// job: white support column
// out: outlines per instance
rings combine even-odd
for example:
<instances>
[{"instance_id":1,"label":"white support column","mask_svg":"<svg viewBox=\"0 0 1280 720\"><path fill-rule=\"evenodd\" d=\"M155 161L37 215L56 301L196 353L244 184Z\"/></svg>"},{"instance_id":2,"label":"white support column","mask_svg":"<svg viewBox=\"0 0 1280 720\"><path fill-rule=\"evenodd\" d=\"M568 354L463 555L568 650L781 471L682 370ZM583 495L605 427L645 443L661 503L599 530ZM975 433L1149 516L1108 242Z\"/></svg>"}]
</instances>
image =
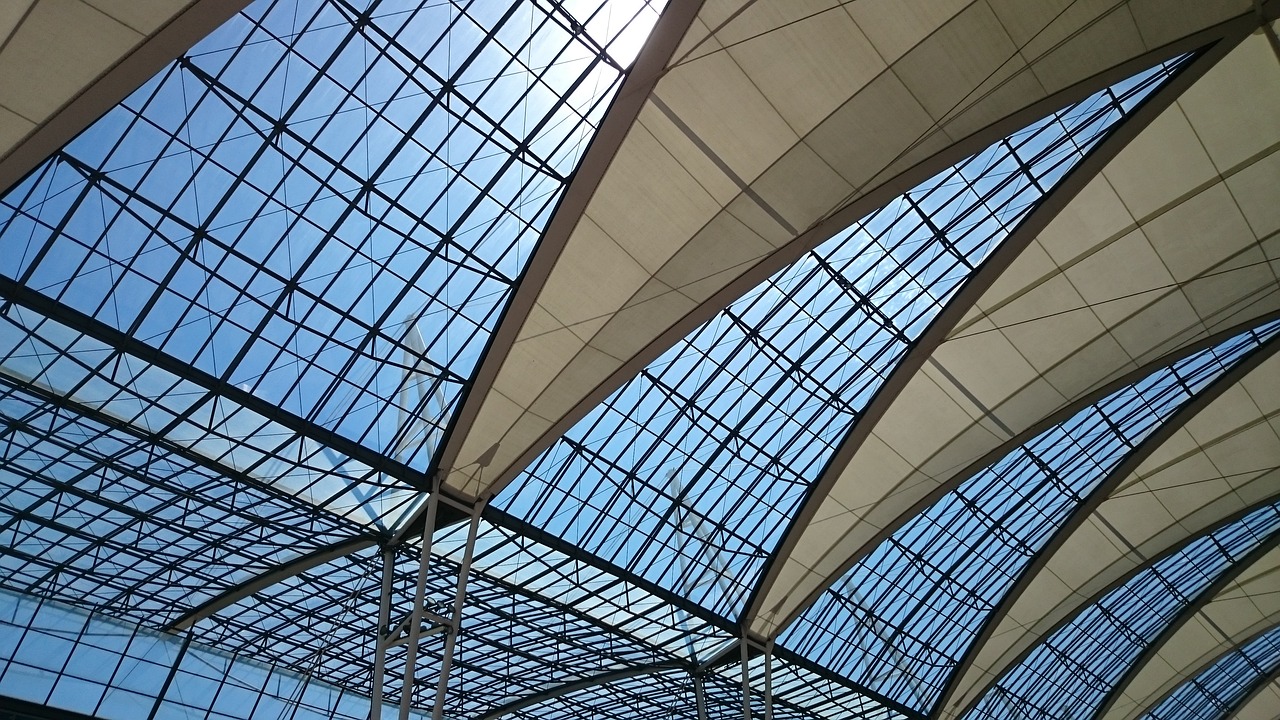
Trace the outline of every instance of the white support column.
<instances>
[{"instance_id":1,"label":"white support column","mask_svg":"<svg viewBox=\"0 0 1280 720\"><path fill-rule=\"evenodd\" d=\"M479 529L480 516L486 502L483 498L472 507L463 559L460 567L450 624L447 632L441 670L439 675L432 717L435 720L442 719L448 679L456 646L457 639L461 629L462 614L466 596L466 587Z\"/></svg>"},{"instance_id":2,"label":"white support column","mask_svg":"<svg viewBox=\"0 0 1280 720\"><path fill-rule=\"evenodd\" d=\"M433 484L427 508L421 542L422 546L411 614L387 639L387 644L398 644L401 632L407 628L407 649L399 709L399 720L408 720L412 699L416 668L418 646L422 636L422 623L433 535L436 528L440 500L439 483L438 478Z\"/></svg>"}]
</instances>

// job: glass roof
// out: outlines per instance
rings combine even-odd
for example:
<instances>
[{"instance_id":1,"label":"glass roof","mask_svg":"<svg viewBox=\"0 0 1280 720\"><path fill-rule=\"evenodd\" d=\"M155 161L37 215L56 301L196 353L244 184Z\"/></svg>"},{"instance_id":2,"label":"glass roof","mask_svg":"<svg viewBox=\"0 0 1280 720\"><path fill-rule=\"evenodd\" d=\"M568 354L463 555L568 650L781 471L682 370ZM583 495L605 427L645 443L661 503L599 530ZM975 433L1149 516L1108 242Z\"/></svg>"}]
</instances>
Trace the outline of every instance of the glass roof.
<instances>
[{"instance_id":1,"label":"glass roof","mask_svg":"<svg viewBox=\"0 0 1280 720\"><path fill-rule=\"evenodd\" d=\"M137 720L145 717L244 720L251 718L266 720L367 720L369 711L368 698L290 670L201 645L175 635L154 631L50 600L36 598L0 589L0 694L108 720Z\"/></svg>"},{"instance_id":2,"label":"glass roof","mask_svg":"<svg viewBox=\"0 0 1280 720\"><path fill-rule=\"evenodd\" d=\"M128 369L157 413L188 414L178 440L237 468L268 462L254 457L253 438L277 431L241 406L277 409L391 460L393 467L425 470L516 279L661 5L640 0L557 3L259 0L154 77L0 199L0 272L27 311L53 300L62 324L26 313L9 328L7 348L41 345L31 356L9 352L3 370L26 381L55 366L88 365L80 374L107 373L92 359L75 363L113 330L135 342ZM271 454L343 476L343 483L390 485L334 450L272 447ZM373 495L368 513L389 526L404 514L404 500L386 503L378 490L351 489L351 504ZM201 389L185 387L178 378L155 378L147 361L159 358ZM82 378L55 374L48 382L61 395ZM122 412L92 392L82 399L116 418ZM155 430L167 425L129 412L123 419ZM170 407L202 391L197 407ZM287 477L297 468L272 468Z\"/></svg>"},{"instance_id":3,"label":"glass roof","mask_svg":"<svg viewBox=\"0 0 1280 720\"><path fill-rule=\"evenodd\" d=\"M690 650L725 644L730 639L665 607L640 590L536 546L521 543L503 531L488 526L478 547L467 589L466 632L458 641L446 710L450 717L473 717L551 688L622 669L691 665ZM201 642L233 651L250 651L368 695L371 689L370 660L380 594L382 560L374 547L291 577L197 624L193 633ZM408 616L411 608L420 550L411 543L397 551L392 617ZM426 596L429 607L451 603L459 565L444 551L432 563ZM435 634L420 645L419 679L424 691L434 693L433 667L437 667L445 637ZM388 658L389 674L403 673L403 648ZM465 526L436 541L446 546L462 542Z\"/></svg>"},{"instance_id":4,"label":"glass roof","mask_svg":"<svg viewBox=\"0 0 1280 720\"><path fill-rule=\"evenodd\" d=\"M311 717L364 718L368 711L368 646L373 628L367 613L376 612L379 557L373 549L352 555L287 580L201 623L186 637L154 631L49 600L0 589L0 694L110 719L131 720L159 707L160 717L245 718ZM468 598L467 632L461 643L450 694L450 716L479 717L508 710L513 717L634 717L646 708L672 718L696 718L692 677L698 666L689 649L721 650L730 639L667 609L640 590L495 528L485 527ZM860 717L889 720L902 717L833 680L775 658L773 662L774 715L781 718ZM701 670L709 718L740 717L740 666L732 664ZM444 534L427 598L451 591L452 557L459 550L461 529ZM403 548L397 564L397 603L406 608L417 563L414 548ZM759 657L749 666L758 713L762 713L763 661ZM528 588L510 584L518 578L529 581ZM664 632L661 614L673 618Z\"/></svg>"},{"instance_id":5,"label":"glass roof","mask_svg":"<svg viewBox=\"0 0 1280 720\"><path fill-rule=\"evenodd\" d=\"M1148 566L1092 604L1087 606L1038 645L989 689L965 717L971 720L1047 715L1052 717L1091 716L1103 703L1135 661L1185 609L1193 605L1215 581L1242 567L1242 560L1280 533L1280 502L1253 511L1231 523L1196 538Z\"/></svg>"},{"instance_id":6,"label":"glass roof","mask_svg":"<svg viewBox=\"0 0 1280 720\"><path fill-rule=\"evenodd\" d=\"M286 494L316 508L383 530L404 518L420 499L418 491L309 438L260 411L224 397L212 384L194 381L36 311L12 304L0 317L0 375L6 383L66 412L77 414L161 448L222 475L250 485L269 487L275 494Z\"/></svg>"},{"instance_id":7,"label":"glass roof","mask_svg":"<svg viewBox=\"0 0 1280 720\"><path fill-rule=\"evenodd\" d=\"M687 614L628 582L499 527L484 523L476 546L467 593L466 633L459 637L446 707L448 717L483 717L508 709L518 712L528 699L551 694L558 698L547 706L577 713L591 707L607 718L616 693L642 696L626 707L670 704L688 690L693 672L736 643L735 637ZM257 657L319 677L342 688L367 695L371 689L369 656L378 610L382 558L372 547L285 579L195 624L192 637L202 644ZM896 718L901 716L835 679L776 659L773 682L779 705L792 708L794 717L825 717L856 712L868 718ZM458 526L436 536L426 598L431 608L451 601L467 528ZM409 614L420 550L411 543L397 551L392 617ZM423 641L419 681L431 693L444 637L437 635ZM741 708L739 667L713 668L739 698L731 707ZM753 687L764 686L762 662L751 665ZM393 653L388 660L391 675L402 672L403 656ZM555 717L555 710L539 709L537 717Z\"/></svg>"},{"instance_id":8,"label":"glass roof","mask_svg":"<svg viewBox=\"0 0 1280 720\"><path fill-rule=\"evenodd\" d=\"M1187 680L1143 716L1144 720L1220 720L1231 716L1252 691L1272 680L1280 669L1280 626L1264 632L1241 646L1225 654L1195 676Z\"/></svg>"},{"instance_id":9,"label":"glass roof","mask_svg":"<svg viewBox=\"0 0 1280 720\"><path fill-rule=\"evenodd\" d=\"M0 418L3 422L3 461L0 465L0 532L5 540L0 562L5 588L66 598L145 623L164 625L195 605L252 577L318 548L363 534L364 526L335 514L317 512L270 485L228 481L226 476L152 441L45 399L6 379L0 379Z\"/></svg>"},{"instance_id":10,"label":"glass roof","mask_svg":"<svg viewBox=\"0 0 1280 720\"><path fill-rule=\"evenodd\" d=\"M416 517L442 440L529 258L665 0L258 0L163 70L1 196L0 200L0 619L0 694L103 717L367 717L384 551L393 553L392 614L409 615L420 547L381 547ZM1187 63L1186 55L1118 83L1005 138L903 194L772 277L683 340L574 427L496 500L480 531L447 698L449 717L697 718L700 694L707 719L743 716L738 617L797 509L883 381L977 267L1120 121ZM868 609L953 660L977 632L972 609L988 610L1015 578L1008 570L1041 544L1129 447L1256 344L1274 327L1199 354L1099 404L998 464L902 532L858 582ZM772 686L774 718L918 719L931 701L877 668L817 646L797 628L771 657L745 661L756 715L764 716L763 686ZM1280 526L1280 507L1267 508L1148 571L1161 588L1182 582L1187 598ZM431 608L449 601L459 573L466 529L455 525L435 534L426 597ZM960 573L923 567L921 557L992 547L1001 553ZM866 637L846 607L838 620L805 618L827 640ZM423 640L416 690L434 685L444 635ZM1066 627L1052 638L1063 658L1084 644ZM1015 672L1000 693L1033 693ZM404 647L389 651L388 674L404 667ZM1152 616L1181 608L1149 600ZM993 532L996 517L1019 532Z\"/></svg>"},{"instance_id":11,"label":"glass roof","mask_svg":"<svg viewBox=\"0 0 1280 720\"><path fill-rule=\"evenodd\" d=\"M1112 127L1183 64L1180 58L1121 82L1012 135L926 181L813 250L705 323L593 410L526 470L495 502L508 512L735 621L797 508L864 407L913 342L981 262Z\"/></svg>"},{"instance_id":12,"label":"glass roof","mask_svg":"<svg viewBox=\"0 0 1280 720\"><path fill-rule=\"evenodd\" d=\"M845 574L779 638L781 644L922 713L928 713L942 694L957 665L1023 571L1077 508L1081 507L1116 466L1139 446L1142 440L1213 381L1223 375L1280 330L1280 323L1272 323L1190 356L1104 398L1020 446L915 517Z\"/></svg>"}]
</instances>

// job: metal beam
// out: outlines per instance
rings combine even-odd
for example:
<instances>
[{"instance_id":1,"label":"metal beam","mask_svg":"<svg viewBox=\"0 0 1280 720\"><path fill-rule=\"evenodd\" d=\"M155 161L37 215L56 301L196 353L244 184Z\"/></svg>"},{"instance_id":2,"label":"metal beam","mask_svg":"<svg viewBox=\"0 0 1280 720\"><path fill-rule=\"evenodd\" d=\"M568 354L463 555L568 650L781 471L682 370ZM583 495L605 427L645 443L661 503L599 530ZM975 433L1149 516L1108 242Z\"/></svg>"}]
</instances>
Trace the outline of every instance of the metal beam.
<instances>
[{"instance_id":1,"label":"metal beam","mask_svg":"<svg viewBox=\"0 0 1280 720\"><path fill-rule=\"evenodd\" d=\"M462 628L462 620L466 594L467 583L474 554L481 514L486 503L482 498L472 510L464 552L454 599L451 621L446 632L445 645L441 669L439 675L432 720L442 720L448 680L452 667L457 640ZM402 720L408 720L402 705ZM410 688L405 690L411 692Z\"/></svg>"},{"instance_id":2,"label":"metal beam","mask_svg":"<svg viewBox=\"0 0 1280 720\"><path fill-rule=\"evenodd\" d=\"M267 587L317 566L373 546L377 543L372 538L360 537L326 546L277 566L226 590L217 596L194 608L164 628L165 632L176 632L188 629L200 621L237 602Z\"/></svg>"},{"instance_id":3,"label":"metal beam","mask_svg":"<svg viewBox=\"0 0 1280 720\"><path fill-rule=\"evenodd\" d=\"M374 638L374 653L375 659L372 679L370 720L382 720L381 707L384 697L384 688L386 656L385 638L390 635L390 608L394 577L395 549L388 546L381 549L382 569L378 621Z\"/></svg>"},{"instance_id":4,"label":"metal beam","mask_svg":"<svg viewBox=\"0 0 1280 720\"><path fill-rule=\"evenodd\" d=\"M187 633L183 639L181 646L163 683L156 695L150 712L147 720L154 720L162 708L165 697L180 668L192 641L192 633Z\"/></svg>"},{"instance_id":5,"label":"metal beam","mask_svg":"<svg viewBox=\"0 0 1280 720\"><path fill-rule=\"evenodd\" d=\"M434 486L428 500L425 524L421 538L422 547L413 603L409 618L396 627L395 633L380 638L376 650L384 654L382 664L385 669L385 653L392 643L399 641L401 629L407 628L407 652L399 704L399 720L407 720L411 706L416 673L416 664L418 645L421 637L425 595L431 551L440 502L440 494ZM371 718L381 718L381 696L374 696Z\"/></svg>"},{"instance_id":6,"label":"metal beam","mask_svg":"<svg viewBox=\"0 0 1280 720\"><path fill-rule=\"evenodd\" d=\"M764 687L763 700L765 712L765 720L773 720L773 706L772 673L773 641L768 641L764 648Z\"/></svg>"},{"instance_id":7,"label":"metal beam","mask_svg":"<svg viewBox=\"0 0 1280 720\"><path fill-rule=\"evenodd\" d=\"M694 673L692 677L695 695L695 703L698 720L708 720L708 714L706 698L705 681L701 673Z\"/></svg>"},{"instance_id":8,"label":"metal beam","mask_svg":"<svg viewBox=\"0 0 1280 720\"><path fill-rule=\"evenodd\" d=\"M496 720L513 713L553 699L566 696L590 688L636 677L660 672L665 670L688 669L686 664L674 661L612 670L582 679L561 684L536 694L524 697L499 707L480 716L475 720Z\"/></svg>"}]
</instances>

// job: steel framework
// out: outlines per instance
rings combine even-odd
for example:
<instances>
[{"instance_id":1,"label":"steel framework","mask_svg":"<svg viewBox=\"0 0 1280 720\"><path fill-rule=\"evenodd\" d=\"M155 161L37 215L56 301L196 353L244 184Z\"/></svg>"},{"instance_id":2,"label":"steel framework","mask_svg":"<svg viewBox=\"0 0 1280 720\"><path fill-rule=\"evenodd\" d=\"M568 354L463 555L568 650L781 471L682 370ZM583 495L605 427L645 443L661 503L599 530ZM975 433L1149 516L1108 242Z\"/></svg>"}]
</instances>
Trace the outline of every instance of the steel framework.
<instances>
[{"instance_id":1,"label":"steel framework","mask_svg":"<svg viewBox=\"0 0 1280 720\"><path fill-rule=\"evenodd\" d=\"M0 545L1 695L28 690L55 704L79 692L85 714L186 712L350 717L513 718L637 717L924 720L1019 577L1008 568L1026 568L1152 431L1275 344L1272 324L1150 367L1144 377L982 470L884 542L777 639L745 631L755 596L785 535L873 398L955 295L1081 163L1192 60L1178 56L1091 95L958 162L810 252L698 329L568 432L497 498L461 498L442 486L438 455L486 347L549 219L631 66L625 56L662 9L652 2L406 3L346 0L261 0L168 68L0 198ZM1266 508L1132 577L1121 593L1165 583L1199 594L1277 536ZM1052 638L1060 663L1033 656L994 687L975 714L1009 715L1039 702L1037 681L1071 670L1089 641ZM1120 677L1143 650L1105 672ZM1109 632L1136 634L1123 618Z\"/></svg>"}]
</instances>

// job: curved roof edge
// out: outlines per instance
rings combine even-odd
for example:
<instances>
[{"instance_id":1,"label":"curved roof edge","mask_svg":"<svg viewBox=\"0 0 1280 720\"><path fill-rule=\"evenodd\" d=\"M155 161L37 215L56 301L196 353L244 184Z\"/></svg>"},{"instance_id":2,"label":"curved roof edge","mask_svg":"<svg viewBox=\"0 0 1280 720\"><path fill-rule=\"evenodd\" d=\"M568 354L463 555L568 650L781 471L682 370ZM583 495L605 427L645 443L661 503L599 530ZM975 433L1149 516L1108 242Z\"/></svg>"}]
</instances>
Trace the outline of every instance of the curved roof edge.
<instances>
[{"instance_id":1,"label":"curved roof edge","mask_svg":"<svg viewBox=\"0 0 1280 720\"><path fill-rule=\"evenodd\" d=\"M1243 579L1238 576L1197 612L1190 612L1170 625L1170 631L1130 672L1123 683L1117 686L1108 704L1096 717L1106 717L1158 720L1161 716L1151 714L1177 695L1190 683L1196 683L1215 672L1220 663L1234 657L1244 660L1258 672L1254 687L1239 698L1237 708L1241 706L1275 679L1280 668L1254 665L1248 658L1249 649L1258 643L1273 644L1276 630L1280 628L1280 618L1274 615L1246 626L1224 630L1216 623L1211 611L1215 603L1224 601L1224 596L1244 594L1245 600L1249 600L1249 586L1259 578ZM1162 683L1139 698L1128 698L1125 692L1154 667L1159 667ZM1203 652L1198 656L1167 659L1162 652L1178 641L1188 642ZM1276 550L1272 551L1249 567L1240 569L1240 576L1261 569L1263 578L1267 573L1267 566L1274 564ZM1214 632L1221 633L1218 644L1210 648L1196 645ZM1275 593L1275 579L1271 579L1271 588L1258 588L1258 596ZM1220 717L1227 717L1230 711L1223 711Z\"/></svg>"},{"instance_id":2,"label":"curved roof edge","mask_svg":"<svg viewBox=\"0 0 1280 720\"><path fill-rule=\"evenodd\" d=\"M1275 598L1277 585L1280 581L1275 572L1280 543L1279 537L1259 548L1251 562L1244 562L1172 621L1164 632L1133 665L1113 690L1096 717L1132 720L1158 704L1181 685L1215 664L1217 660L1248 645L1251 640L1275 628L1280 617L1280 606Z\"/></svg>"},{"instance_id":3,"label":"curved roof edge","mask_svg":"<svg viewBox=\"0 0 1280 720\"><path fill-rule=\"evenodd\" d=\"M1280 707L1280 671L1271 676L1263 679L1247 694L1243 697L1238 705L1223 716L1231 720L1274 720L1275 707Z\"/></svg>"},{"instance_id":4,"label":"curved roof edge","mask_svg":"<svg viewBox=\"0 0 1280 720\"><path fill-rule=\"evenodd\" d=\"M1248 522L1251 516L1277 505L1277 497L1271 496L1211 524L1152 555L1144 562L1133 567L1094 592L1075 610L1058 619L1040 635L1044 640L1029 645L1012 657L1000 675L981 685L980 689L954 708L946 717L968 718L987 692L995 689L1002 678L1027 660L1037 648L1056 633L1072 624L1081 612L1105 599L1114 591L1120 590L1136 578L1156 567L1162 562L1215 535ZM1267 555L1280 546L1280 536L1274 536L1265 540L1224 571L1226 580L1233 580L1256 560ZM1216 594L1217 586L1208 589L1205 598ZM1153 643L1158 644L1159 638Z\"/></svg>"}]
</instances>

